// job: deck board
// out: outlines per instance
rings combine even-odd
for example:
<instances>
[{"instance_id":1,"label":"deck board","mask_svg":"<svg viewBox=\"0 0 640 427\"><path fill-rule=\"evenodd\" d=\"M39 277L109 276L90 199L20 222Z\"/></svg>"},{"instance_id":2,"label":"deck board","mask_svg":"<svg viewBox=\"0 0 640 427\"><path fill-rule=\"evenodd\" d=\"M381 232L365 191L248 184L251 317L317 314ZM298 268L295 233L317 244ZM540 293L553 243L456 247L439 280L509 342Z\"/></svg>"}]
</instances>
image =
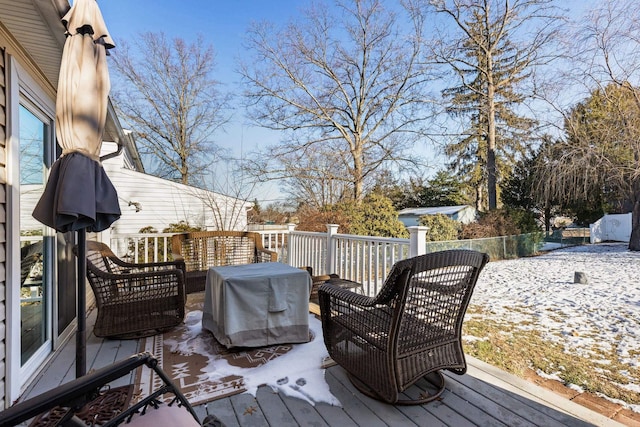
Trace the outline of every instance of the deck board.
<instances>
[{"instance_id":1,"label":"deck board","mask_svg":"<svg viewBox=\"0 0 640 427\"><path fill-rule=\"evenodd\" d=\"M503 389L499 386L494 386L471 375L467 374L468 375L460 377L461 383L471 390L475 390L486 399L499 405L505 410L502 414L505 424L513 425L519 420L523 418L534 425L542 425L550 427L557 427L570 424L564 424L558 421L550 413L546 414L540 411L538 403L528 398L522 400L516 399L513 393ZM454 377L449 381L455 381ZM556 417L560 417L559 413Z\"/></svg>"},{"instance_id":2,"label":"deck board","mask_svg":"<svg viewBox=\"0 0 640 427\"><path fill-rule=\"evenodd\" d=\"M251 395L246 393L234 395L228 398L230 399L240 426L243 427L263 427L269 425L256 399Z\"/></svg>"},{"instance_id":3,"label":"deck board","mask_svg":"<svg viewBox=\"0 0 640 427\"><path fill-rule=\"evenodd\" d=\"M547 422L549 426L555 425L572 426L587 426L601 421L604 417L550 391L525 380L516 377L477 359L472 359L472 363L469 363L468 375L461 376L459 380L468 387L473 388L486 385L486 392L482 393L485 397L491 398L496 402L507 400L511 409L533 423Z\"/></svg>"},{"instance_id":4,"label":"deck board","mask_svg":"<svg viewBox=\"0 0 640 427\"><path fill-rule=\"evenodd\" d=\"M295 425L304 426L315 426L320 427L329 425L318 411L311 405L303 400L282 395L276 394L283 403L294 418L297 424ZM264 387L264 386L259 389L271 389L268 387ZM279 424L273 424L277 426Z\"/></svg>"},{"instance_id":5,"label":"deck board","mask_svg":"<svg viewBox=\"0 0 640 427\"><path fill-rule=\"evenodd\" d=\"M194 408L202 421L207 414L213 414L229 427L273 426L278 427L309 426L369 427L376 426L493 426L611 426L621 425L599 414L570 401L559 395L472 358L468 358L469 371L463 376L446 373L447 382L446 389L440 400L418 406L392 406L367 397L354 388L341 366L330 366L324 374L333 394L343 406L333 406L323 403L312 405L302 400L276 393L268 387L260 387L255 397L247 393L239 394L200 405ZM36 378L21 400L54 388L75 377L75 337L71 337L67 343L55 354ZM96 337L88 331L87 344L87 367L96 369L136 353L139 349L137 340L104 340ZM420 382L405 393L415 398L427 384ZM91 314L86 325L93 325Z\"/></svg>"},{"instance_id":6,"label":"deck board","mask_svg":"<svg viewBox=\"0 0 640 427\"><path fill-rule=\"evenodd\" d=\"M261 387L257 392L257 399L259 402L264 415L269 425L276 425L280 427L295 427L299 425L294 417L278 394L274 392L268 387Z\"/></svg>"},{"instance_id":7,"label":"deck board","mask_svg":"<svg viewBox=\"0 0 640 427\"><path fill-rule=\"evenodd\" d=\"M207 414L213 414L224 423L226 427L239 427L238 421L234 411L233 405L231 404L231 400L227 398L228 399L219 399L200 406L205 406Z\"/></svg>"},{"instance_id":8,"label":"deck board","mask_svg":"<svg viewBox=\"0 0 640 427\"><path fill-rule=\"evenodd\" d=\"M327 371L327 374L337 379L341 384L350 394L349 399L357 399L370 411L386 425L400 425L405 426L415 424L412 420L397 407L380 402L362 394L352 385L343 369L333 369ZM341 403L344 400L340 399ZM425 415L423 411L423 416Z\"/></svg>"},{"instance_id":9,"label":"deck board","mask_svg":"<svg viewBox=\"0 0 640 427\"><path fill-rule=\"evenodd\" d=\"M505 407L499 403L487 398L478 390L470 388L456 380L457 375L450 375L447 379L447 390L450 391L453 396L447 400L450 406L455 407L467 403L471 408L465 411L472 419L481 421L485 426L510 426L517 425L523 427L534 427L535 424L520 416ZM480 410L481 414L476 413Z\"/></svg>"}]
</instances>

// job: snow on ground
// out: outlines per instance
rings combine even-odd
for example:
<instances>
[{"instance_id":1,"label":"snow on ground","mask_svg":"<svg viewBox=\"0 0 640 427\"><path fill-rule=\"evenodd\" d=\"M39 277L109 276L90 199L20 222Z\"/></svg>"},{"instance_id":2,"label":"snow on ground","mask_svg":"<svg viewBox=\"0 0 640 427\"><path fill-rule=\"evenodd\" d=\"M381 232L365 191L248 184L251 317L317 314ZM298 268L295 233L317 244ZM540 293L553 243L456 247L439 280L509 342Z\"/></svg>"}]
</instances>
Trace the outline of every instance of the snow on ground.
<instances>
[{"instance_id":1,"label":"snow on ground","mask_svg":"<svg viewBox=\"0 0 640 427\"><path fill-rule=\"evenodd\" d=\"M490 262L482 272L470 303L482 306L485 312L481 315L497 321L518 324L523 328L534 328L543 333L543 338L564 344L568 351L583 355L597 357L602 364L610 363L594 352L595 348L610 349L615 343L619 360L630 366L639 367L638 355L640 351L640 282L639 278L640 254L628 251L626 244L598 244L559 249L536 257ZM237 374L245 378L249 393L255 394L258 385L265 384L288 395L295 396L313 403L322 402L339 405L324 379L324 371L319 364L327 354L323 341L320 321L310 315L310 327L315 339L310 343L297 346L292 351L260 368L244 369L230 366L224 360L213 357L204 371L215 377ZM194 312L187 324L193 325L188 332L195 337L200 333L202 312ZM573 284L575 271L585 272L589 284ZM628 389L640 391L640 379L631 379ZM632 409L640 412L640 405L632 405Z\"/></svg>"},{"instance_id":2,"label":"snow on ground","mask_svg":"<svg viewBox=\"0 0 640 427\"><path fill-rule=\"evenodd\" d=\"M490 262L482 271L470 304L483 307L485 312L482 316L496 321L513 323L524 329L534 328L542 333L544 339L562 344L568 352L592 358L605 365L611 363L593 350L600 349L607 351L614 349L619 361L632 367L639 367L640 339L640 253L628 251L627 244L607 243L566 248L527 258ZM589 280L587 284L574 283L574 272L584 272ZM627 376L631 382L630 389L640 389L640 379Z\"/></svg>"},{"instance_id":3,"label":"snow on ground","mask_svg":"<svg viewBox=\"0 0 640 427\"><path fill-rule=\"evenodd\" d=\"M322 362L328 355L322 336L322 326L320 320L310 314L309 319L309 328L314 338L308 343L294 346L291 350L266 364L258 367L249 369L232 366L223 359L210 360L209 365L203 369L213 379L234 375L243 376L245 389L255 397L259 386L264 384L269 386L275 391L281 392L285 395L305 400L313 405L322 402L341 407L340 401L331 392L329 386L325 380L325 369L321 368Z\"/></svg>"}]
</instances>

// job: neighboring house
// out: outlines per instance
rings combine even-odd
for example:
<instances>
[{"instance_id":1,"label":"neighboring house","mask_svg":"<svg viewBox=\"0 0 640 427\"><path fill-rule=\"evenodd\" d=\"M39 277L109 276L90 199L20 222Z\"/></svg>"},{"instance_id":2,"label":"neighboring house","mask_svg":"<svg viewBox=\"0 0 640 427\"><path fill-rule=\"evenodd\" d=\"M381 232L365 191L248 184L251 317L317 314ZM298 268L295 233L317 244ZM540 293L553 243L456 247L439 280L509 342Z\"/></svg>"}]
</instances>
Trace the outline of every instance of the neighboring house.
<instances>
[{"instance_id":1,"label":"neighboring house","mask_svg":"<svg viewBox=\"0 0 640 427\"><path fill-rule=\"evenodd\" d=\"M122 217L109 228L112 234L138 233L144 227L152 226L159 232L171 224L185 221L192 225L208 230L245 230L247 226L247 211L252 208L253 203L149 175L144 173L141 164L132 160L138 158L132 138L128 138L120 155L103 162L104 168L118 192ZM103 154L117 150L115 144L103 143Z\"/></svg>"},{"instance_id":2,"label":"neighboring house","mask_svg":"<svg viewBox=\"0 0 640 427\"><path fill-rule=\"evenodd\" d=\"M465 224L475 221L477 213L476 209L468 205L461 205L457 206L431 207L407 208L398 212L398 219L407 227L419 225L419 220L422 215L430 215L443 214L450 218Z\"/></svg>"},{"instance_id":3,"label":"neighboring house","mask_svg":"<svg viewBox=\"0 0 640 427\"><path fill-rule=\"evenodd\" d=\"M76 281L75 258L72 252L76 233L58 233L32 219L31 214L59 150L55 136L55 107L59 70L65 38L65 29L60 19L70 8L69 0L0 0L0 411L17 399L64 341L73 335L76 327ZM150 224L160 230L167 224L184 219L212 228L202 203L193 202L198 197L218 200L218 206L238 205L236 200L145 175L131 138L120 126L113 107L109 103L104 140L123 145L125 150L117 157L105 162L105 168L118 190L123 215L111 231L130 232ZM105 151L113 150L113 145L105 144ZM242 219L237 226L243 228Z\"/></svg>"}]
</instances>

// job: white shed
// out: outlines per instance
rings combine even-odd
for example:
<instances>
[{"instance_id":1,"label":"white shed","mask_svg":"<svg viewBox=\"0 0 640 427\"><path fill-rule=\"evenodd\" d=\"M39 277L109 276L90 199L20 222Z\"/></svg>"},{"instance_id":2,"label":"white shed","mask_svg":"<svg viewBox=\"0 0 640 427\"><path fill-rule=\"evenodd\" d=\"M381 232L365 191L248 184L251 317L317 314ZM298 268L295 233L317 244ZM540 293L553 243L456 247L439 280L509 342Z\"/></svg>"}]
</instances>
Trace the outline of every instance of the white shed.
<instances>
[{"instance_id":1,"label":"white shed","mask_svg":"<svg viewBox=\"0 0 640 427\"><path fill-rule=\"evenodd\" d=\"M476 220L477 210L471 206L467 205L460 205L456 206L432 207L407 208L398 212L398 219L407 227L419 225L419 218L424 215L430 215L443 214L464 224L467 224Z\"/></svg>"}]
</instances>

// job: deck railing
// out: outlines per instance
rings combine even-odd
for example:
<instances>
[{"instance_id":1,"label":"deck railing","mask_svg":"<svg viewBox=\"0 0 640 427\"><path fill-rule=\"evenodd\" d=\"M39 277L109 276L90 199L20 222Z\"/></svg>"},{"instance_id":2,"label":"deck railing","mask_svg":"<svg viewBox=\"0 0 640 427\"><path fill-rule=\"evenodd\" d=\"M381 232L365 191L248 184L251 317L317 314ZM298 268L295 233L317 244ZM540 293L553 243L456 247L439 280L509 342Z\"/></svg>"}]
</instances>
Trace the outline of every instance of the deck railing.
<instances>
[{"instance_id":1,"label":"deck railing","mask_svg":"<svg viewBox=\"0 0 640 427\"><path fill-rule=\"evenodd\" d=\"M426 227L409 227L410 239L387 238L339 234L337 225L327 225L327 232L312 232L296 231L292 225L286 230L255 231L263 235L263 247L278 252L278 261L297 267L311 267L314 275L336 273L342 278L362 283L367 295L375 295L380 289L392 266L399 260L434 251L456 248L473 249L489 253L492 260L510 258L529 255L537 251L541 239L538 234L445 242L426 242ZM174 233L140 233L124 235L112 235L110 244L112 249L119 256L132 262L157 262L171 259L171 237Z\"/></svg>"},{"instance_id":2,"label":"deck railing","mask_svg":"<svg viewBox=\"0 0 640 427\"><path fill-rule=\"evenodd\" d=\"M129 262L139 263L156 262L171 260L171 238L176 233L136 233L132 234L112 235L110 241L110 247L117 256Z\"/></svg>"},{"instance_id":3,"label":"deck railing","mask_svg":"<svg viewBox=\"0 0 640 427\"><path fill-rule=\"evenodd\" d=\"M418 244L412 245L412 239L383 238L342 234L337 233L338 225L328 225L328 231L324 233L291 231L289 235L289 254L288 263L293 266L301 267L305 266L313 268L313 274L318 275L336 273L342 278L356 281L364 285L365 292L369 295L375 295L380 288L393 264L399 260L418 254ZM416 249L414 254L411 249L413 245Z\"/></svg>"},{"instance_id":4,"label":"deck railing","mask_svg":"<svg viewBox=\"0 0 640 427\"><path fill-rule=\"evenodd\" d=\"M292 225L286 230L256 231L263 236L263 247L278 252L278 261L297 267L312 267L314 274L337 273L340 277L362 283L368 294L372 295L376 293L394 263L399 260L418 254L421 246L417 242L418 237L410 239L397 239L338 234L338 225L328 225L327 233L306 232L296 231ZM131 262L157 262L171 259L171 237L174 233L138 233L123 235L112 235L110 245L112 249L118 256ZM424 229L421 235L424 243L425 227L413 227Z\"/></svg>"}]
</instances>

